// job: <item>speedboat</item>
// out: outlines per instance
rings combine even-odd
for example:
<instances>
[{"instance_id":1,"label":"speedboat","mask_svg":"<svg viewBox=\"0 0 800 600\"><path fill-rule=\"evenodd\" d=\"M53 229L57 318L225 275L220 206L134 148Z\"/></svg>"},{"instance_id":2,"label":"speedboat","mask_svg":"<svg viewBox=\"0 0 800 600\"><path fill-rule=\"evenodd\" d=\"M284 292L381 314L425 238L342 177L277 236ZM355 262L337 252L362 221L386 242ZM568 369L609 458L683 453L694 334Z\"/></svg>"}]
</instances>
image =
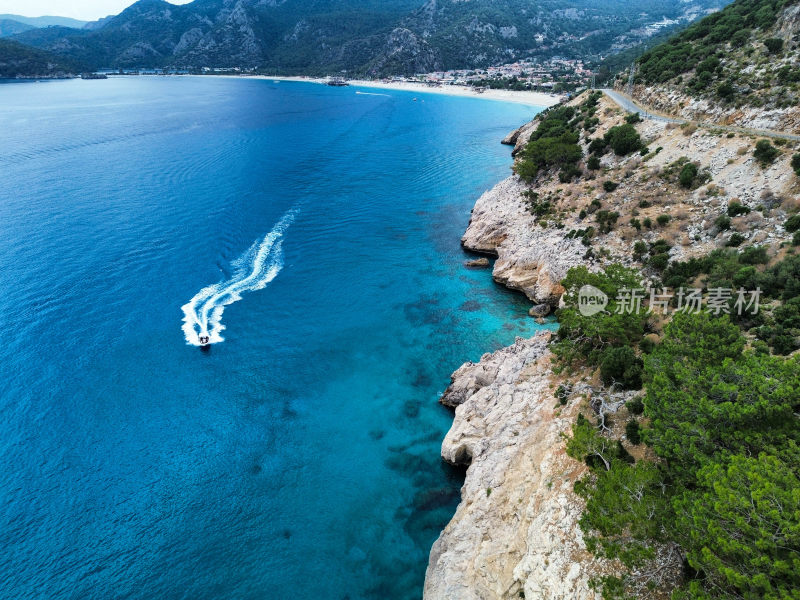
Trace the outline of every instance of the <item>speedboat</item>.
<instances>
[{"instance_id":1,"label":"speedboat","mask_svg":"<svg viewBox=\"0 0 800 600\"><path fill-rule=\"evenodd\" d=\"M198 337L201 347L207 348L210 344L210 337L207 335L201 335Z\"/></svg>"}]
</instances>

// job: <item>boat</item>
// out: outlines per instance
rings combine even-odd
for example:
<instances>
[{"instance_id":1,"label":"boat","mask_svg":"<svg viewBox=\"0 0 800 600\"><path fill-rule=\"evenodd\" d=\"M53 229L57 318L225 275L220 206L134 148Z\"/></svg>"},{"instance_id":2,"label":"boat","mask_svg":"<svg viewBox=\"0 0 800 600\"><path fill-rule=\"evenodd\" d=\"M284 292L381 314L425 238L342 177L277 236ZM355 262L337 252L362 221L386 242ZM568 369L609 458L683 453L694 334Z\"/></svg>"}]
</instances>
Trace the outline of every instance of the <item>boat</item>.
<instances>
[{"instance_id":1,"label":"boat","mask_svg":"<svg viewBox=\"0 0 800 600\"><path fill-rule=\"evenodd\" d=\"M332 77L327 80L327 85L335 87L345 87L350 85L347 80L342 77Z\"/></svg>"},{"instance_id":2,"label":"boat","mask_svg":"<svg viewBox=\"0 0 800 600\"><path fill-rule=\"evenodd\" d=\"M199 335L198 339L202 348L208 348L210 345L210 337L207 335Z\"/></svg>"}]
</instances>

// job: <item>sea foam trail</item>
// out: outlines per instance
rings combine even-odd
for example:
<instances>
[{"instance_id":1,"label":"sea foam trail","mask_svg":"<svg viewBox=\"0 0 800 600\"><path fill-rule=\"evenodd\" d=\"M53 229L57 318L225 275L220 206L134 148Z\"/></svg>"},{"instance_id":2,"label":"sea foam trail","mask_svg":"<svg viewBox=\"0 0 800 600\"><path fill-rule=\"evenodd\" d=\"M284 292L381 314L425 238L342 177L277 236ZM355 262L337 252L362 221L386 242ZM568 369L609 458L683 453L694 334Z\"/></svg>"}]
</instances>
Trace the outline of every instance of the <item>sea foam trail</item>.
<instances>
[{"instance_id":1,"label":"sea foam trail","mask_svg":"<svg viewBox=\"0 0 800 600\"><path fill-rule=\"evenodd\" d=\"M182 328L188 345L201 346L200 337L207 335L211 344L225 341L221 334L225 328L221 321L225 307L240 300L242 293L262 289L276 277L283 268L282 240L285 232L295 218L295 211L291 210L281 218L272 230L261 239L256 241L245 253L232 263L234 274L231 279L203 288L182 308L184 315Z\"/></svg>"}]
</instances>

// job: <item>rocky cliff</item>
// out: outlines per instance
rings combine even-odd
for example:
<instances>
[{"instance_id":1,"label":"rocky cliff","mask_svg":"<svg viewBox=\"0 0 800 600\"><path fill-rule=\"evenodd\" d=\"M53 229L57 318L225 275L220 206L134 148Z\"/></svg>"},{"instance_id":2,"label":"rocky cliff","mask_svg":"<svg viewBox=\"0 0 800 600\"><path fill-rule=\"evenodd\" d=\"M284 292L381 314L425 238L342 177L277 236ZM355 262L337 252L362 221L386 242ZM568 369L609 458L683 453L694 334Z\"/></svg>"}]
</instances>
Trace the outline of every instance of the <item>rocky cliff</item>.
<instances>
[{"instance_id":1,"label":"rocky cliff","mask_svg":"<svg viewBox=\"0 0 800 600\"><path fill-rule=\"evenodd\" d=\"M456 372L442 402L456 406L454 422L442 445L442 457L453 464L470 463L458 511L432 548L425 584L425 598L454 600L515 599L587 599L597 597L589 588L589 579L608 571L612 566L595 560L587 553L577 523L583 504L573 491L573 484L585 471L585 466L566 457L562 435L574 421L579 403L577 399L562 407L554 397L556 382L550 370L549 334L544 333L530 339L518 338L512 346L482 357L479 363L467 363Z\"/></svg>"},{"instance_id":2,"label":"rocky cliff","mask_svg":"<svg viewBox=\"0 0 800 600\"><path fill-rule=\"evenodd\" d=\"M565 238L563 230L537 229L537 219L525 209L523 194L525 187L516 176L512 176L481 196L474 207L469 227L462 239L463 246L470 250L498 256L493 271L494 279L510 288L523 292L535 303L546 303L556 306L563 291L559 283L570 267L580 264L585 250L578 240Z\"/></svg>"}]
</instances>

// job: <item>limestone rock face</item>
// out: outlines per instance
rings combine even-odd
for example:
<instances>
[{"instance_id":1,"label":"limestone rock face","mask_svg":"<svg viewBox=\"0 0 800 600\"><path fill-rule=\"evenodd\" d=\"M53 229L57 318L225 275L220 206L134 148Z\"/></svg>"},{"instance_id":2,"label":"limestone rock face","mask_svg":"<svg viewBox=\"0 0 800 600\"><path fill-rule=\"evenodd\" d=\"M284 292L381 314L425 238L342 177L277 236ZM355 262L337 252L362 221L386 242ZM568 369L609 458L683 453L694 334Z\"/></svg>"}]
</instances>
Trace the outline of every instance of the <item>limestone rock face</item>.
<instances>
[{"instance_id":1,"label":"limestone rock face","mask_svg":"<svg viewBox=\"0 0 800 600\"><path fill-rule=\"evenodd\" d=\"M538 122L534 120L522 126L516 130L510 133L502 140L501 144L513 146L515 147L511 154L515 156L526 145L530 138L532 133L538 125Z\"/></svg>"},{"instance_id":2,"label":"limestone rock face","mask_svg":"<svg viewBox=\"0 0 800 600\"><path fill-rule=\"evenodd\" d=\"M533 317L544 317L550 314L552 308L550 304L541 304L533 306L529 310L529 315Z\"/></svg>"},{"instance_id":3,"label":"limestone rock face","mask_svg":"<svg viewBox=\"0 0 800 600\"><path fill-rule=\"evenodd\" d=\"M609 566L593 558L587 553L578 524L583 504L572 490L573 482L584 473L585 466L566 456L562 432L567 432L576 417L577 403L563 408L556 414L552 375L550 371L549 332L530 339L518 338L512 346L483 356L479 363L467 363L454 373L452 382L441 401L456 408L454 423L442 446L442 457L450 463L470 462L459 506L454 517L432 547L423 596L427 600L479 600L520 598L544 600L600 598L589 589L588 579L608 571Z\"/></svg>"},{"instance_id":4,"label":"limestone rock face","mask_svg":"<svg viewBox=\"0 0 800 600\"><path fill-rule=\"evenodd\" d=\"M529 299L538 304L547 303L555 307L564 291L559 282L563 279L569 268L582 264L582 257L585 251L579 240L566 238L566 230L539 227L535 218L526 208L523 195L524 186L516 176L511 176L481 196L474 207L468 229L462 239L463 246L470 250L498 255L492 274L496 281L510 288L523 292Z\"/></svg>"},{"instance_id":5,"label":"limestone rock face","mask_svg":"<svg viewBox=\"0 0 800 600\"><path fill-rule=\"evenodd\" d=\"M488 259L486 257L465 261L465 266L472 268L483 268L488 267L490 263Z\"/></svg>"}]
</instances>

